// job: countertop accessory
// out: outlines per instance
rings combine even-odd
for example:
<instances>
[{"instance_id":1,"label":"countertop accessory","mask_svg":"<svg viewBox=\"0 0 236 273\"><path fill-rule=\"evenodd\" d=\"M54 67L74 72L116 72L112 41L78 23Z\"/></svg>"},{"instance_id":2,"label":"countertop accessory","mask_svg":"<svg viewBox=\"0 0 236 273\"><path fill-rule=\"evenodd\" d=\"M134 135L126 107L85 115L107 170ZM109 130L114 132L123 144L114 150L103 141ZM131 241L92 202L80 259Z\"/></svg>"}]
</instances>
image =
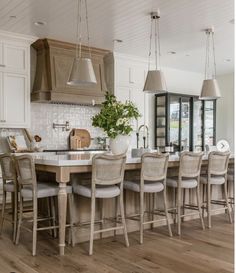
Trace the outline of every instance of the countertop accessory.
<instances>
[{"instance_id":1,"label":"countertop accessory","mask_svg":"<svg viewBox=\"0 0 236 273\"><path fill-rule=\"evenodd\" d=\"M69 131L70 129L69 121L67 121L63 124L53 123L53 129L60 128L62 128L62 131Z\"/></svg>"},{"instance_id":2,"label":"countertop accessory","mask_svg":"<svg viewBox=\"0 0 236 273\"><path fill-rule=\"evenodd\" d=\"M75 129L75 128L71 130L69 138L70 144L70 149L75 150L83 148L88 148L90 146L91 142L91 137L89 132L85 129Z\"/></svg>"},{"instance_id":3,"label":"countertop accessory","mask_svg":"<svg viewBox=\"0 0 236 273\"><path fill-rule=\"evenodd\" d=\"M161 70L161 60L160 39L159 26L160 12L158 11L156 12L152 12L150 13L151 19L150 42L149 47L148 70L148 71L143 91L147 93L159 93L166 92L167 90L166 84L163 72ZM155 56L155 70L150 70L150 63L152 51L152 47L153 27L153 21L154 23L154 28ZM158 51L159 59L159 64L158 62L158 58L157 53Z\"/></svg>"},{"instance_id":4,"label":"countertop accessory","mask_svg":"<svg viewBox=\"0 0 236 273\"><path fill-rule=\"evenodd\" d=\"M88 16L87 1L88 0L78 0L77 22L77 38L75 59L74 59L69 78L67 82L68 85L76 86L77 85L87 85L96 84L97 82L91 59L91 52L89 42L90 37L89 36ZM82 4L84 1L85 9L86 30L87 32L87 42L89 50L89 58L82 57L82 52L81 48L82 44L82 16L81 12L82 8Z\"/></svg>"},{"instance_id":5,"label":"countertop accessory","mask_svg":"<svg viewBox=\"0 0 236 273\"><path fill-rule=\"evenodd\" d=\"M199 99L206 100L212 99L216 99L221 97L220 91L216 78L216 62L215 55L214 34L214 30L213 28L209 28L204 30L206 34L207 37L206 42L206 49L205 70L205 78L202 85L201 95L200 95ZM212 64L210 64L210 58L212 55Z\"/></svg>"}]
</instances>

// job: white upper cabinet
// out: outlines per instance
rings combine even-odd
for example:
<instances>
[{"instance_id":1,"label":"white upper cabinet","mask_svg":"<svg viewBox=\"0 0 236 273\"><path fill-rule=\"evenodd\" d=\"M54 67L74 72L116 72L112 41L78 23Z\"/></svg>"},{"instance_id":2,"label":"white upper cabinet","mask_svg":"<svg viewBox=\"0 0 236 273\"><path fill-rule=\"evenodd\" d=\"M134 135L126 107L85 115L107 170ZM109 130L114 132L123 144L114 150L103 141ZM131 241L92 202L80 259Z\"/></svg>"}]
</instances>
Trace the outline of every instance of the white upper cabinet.
<instances>
[{"instance_id":1,"label":"white upper cabinet","mask_svg":"<svg viewBox=\"0 0 236 273\"><path fill-rule=\"evenodd\" d=\"M27 65L28 61L27 59L28 55L29 55L27 51L29 50L26 46L22 46L9 43L5 42L7 43L3 43L3 51L2 56L3 54L3 60L2 60L5 70L14 72L19 73L27 73Z\"/></svg>"},{"instance_id":2,"label":"white upper cabinet","mask_svg":"<svg viewBox=\"0 0 236 273\"><path fill-rule=\"evenodd\" d=\"M26 128L30 126L30 44L37 39L36 38L0 31L0 128Z\"/></svg>"}]
</instances>

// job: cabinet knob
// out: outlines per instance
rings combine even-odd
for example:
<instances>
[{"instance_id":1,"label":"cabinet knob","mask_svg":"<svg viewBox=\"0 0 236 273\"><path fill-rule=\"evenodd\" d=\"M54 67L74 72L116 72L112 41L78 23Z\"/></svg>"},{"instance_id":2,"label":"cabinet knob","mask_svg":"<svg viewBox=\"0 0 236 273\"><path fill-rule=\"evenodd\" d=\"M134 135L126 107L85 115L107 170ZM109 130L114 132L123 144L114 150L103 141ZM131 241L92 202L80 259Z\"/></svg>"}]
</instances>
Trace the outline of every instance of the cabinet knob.
<instances>
[{"instance_id":1,"label":"cabinet knob","mask_svg":"<svg viewBox=\"0 0 236 273\"><path fill-rule=\"evenodd\" d=\"M0 122L6 122L6 120L0 120Z\"/></svg>"},{"instance_id":2,"label":"cabinet knob","mask_svg":"<svg viewBox=\"0 0 236 273\"><path fill-rule=\"evenodd\" d=\"M0 67L6 67L6 65L2 64L0 64Z\"/></svg>"}]
</instances>

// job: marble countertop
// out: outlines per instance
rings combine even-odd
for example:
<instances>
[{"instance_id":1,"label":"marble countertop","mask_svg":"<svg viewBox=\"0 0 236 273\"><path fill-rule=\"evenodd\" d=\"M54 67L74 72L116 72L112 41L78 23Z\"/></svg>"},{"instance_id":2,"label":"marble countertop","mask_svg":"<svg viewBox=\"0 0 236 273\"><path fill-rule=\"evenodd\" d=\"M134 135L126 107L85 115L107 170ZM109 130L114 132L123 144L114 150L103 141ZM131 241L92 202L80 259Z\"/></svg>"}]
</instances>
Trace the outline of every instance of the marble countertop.
<instances>
[{"instance_id":1,"label":"marble countertop","mask_svg":"<svg viewBox=\"0 0 236 273\"><path fill-rule=\"evenodd\" d=\"M56 155L55 153L49 154L51 153L41 154L43 153L37 154L32 154L32 155L35 159L35 163L38 164L56 166L78 166L91 165L92 163L92 158L95 154L102 153L104 152L76 152L78 153L74 153L63 155ZM131 157L131 153L128 153L126 163L129 164L139 163L141 162L141 158L139 157L135 158ZM179 161L179 156L177 155L170 155L169 162L172 162ZM203 160L208 158L207 155L203 155ZM233 154L231 156L233 159Z\"/></svg>"}]
</instances>

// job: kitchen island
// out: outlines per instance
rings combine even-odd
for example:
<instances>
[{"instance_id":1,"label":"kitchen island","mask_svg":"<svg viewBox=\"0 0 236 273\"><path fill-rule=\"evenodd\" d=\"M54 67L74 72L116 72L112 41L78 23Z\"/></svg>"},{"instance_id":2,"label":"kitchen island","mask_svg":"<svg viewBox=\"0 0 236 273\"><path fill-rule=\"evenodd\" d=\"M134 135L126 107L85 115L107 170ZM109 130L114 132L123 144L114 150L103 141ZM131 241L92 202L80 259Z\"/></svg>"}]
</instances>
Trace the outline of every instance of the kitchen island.
<instances>
[{"instance_id":1,"label":"kitchen island","mask_svg":"<svg viewBox=\"0 0 236 273\"><path fill-rule=\"evenodd\" d=\"M66 221L67 201L66 184L74 180L82 180L88 178L91 173L92 165L92 157L98 152L77 152L79 153L74 153L62 155L49 154L45 155L35 155L35 165L37 171L51 173L55 175L55 179L59 184L58 207L59 221L59 241L60 255L64 255L65 241L65 229ZM126 166L126 177L137 177L139 171L141 166L141 158L133 158L129 155L127 155ZM89 200L84 200L80 202L80 200L76 200L74 209L77 213L77 218L85 220L89 220L89 215L88 210L90 204ZM168 170L168 176L174 176L178 174L179 156L175 155L171 155L169 159ZM129 211L130 203L134 203L131 207L135 208L138 206L134 193L129 193L130 195L128 199L129 204L125 203ZM207 155L204 155L202 165L202 172L206 172L207 164L208 164ZM234 164L233 154L230 158L230 165ZM129 228L128 224L128 231L135 230L139 226ZM191 197L191 192L186 200L194 201ZM109 213L111 216L111 210L112 206L108 205ZM173 197L173 195L169 194L169 197ZM173 198L169 198L171 202Z\"/></svg>"}]
</instances>

